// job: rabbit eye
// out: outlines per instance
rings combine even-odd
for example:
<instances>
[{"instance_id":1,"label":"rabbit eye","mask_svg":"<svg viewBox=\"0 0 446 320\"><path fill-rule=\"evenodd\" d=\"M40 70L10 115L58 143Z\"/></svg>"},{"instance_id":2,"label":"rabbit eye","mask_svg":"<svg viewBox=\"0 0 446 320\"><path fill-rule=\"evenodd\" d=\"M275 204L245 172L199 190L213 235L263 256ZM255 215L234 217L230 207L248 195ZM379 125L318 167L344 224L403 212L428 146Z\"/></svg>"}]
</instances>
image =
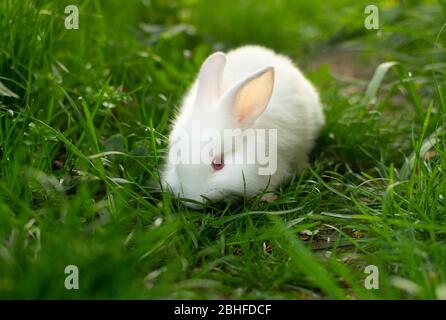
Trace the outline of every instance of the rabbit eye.
<instances>
[{"instance_id":1,"label":"rabbit eye","mask_svg":"<svg viewBox=\"0 0 446 320\"><path fill-rule=\"evenodd\" d=\"M213 170L217 171L222 169L224 166L224 159L222 154L221 156L217 156L213 159L211 164L213 169Z\"/></svg>"}]
</instances>

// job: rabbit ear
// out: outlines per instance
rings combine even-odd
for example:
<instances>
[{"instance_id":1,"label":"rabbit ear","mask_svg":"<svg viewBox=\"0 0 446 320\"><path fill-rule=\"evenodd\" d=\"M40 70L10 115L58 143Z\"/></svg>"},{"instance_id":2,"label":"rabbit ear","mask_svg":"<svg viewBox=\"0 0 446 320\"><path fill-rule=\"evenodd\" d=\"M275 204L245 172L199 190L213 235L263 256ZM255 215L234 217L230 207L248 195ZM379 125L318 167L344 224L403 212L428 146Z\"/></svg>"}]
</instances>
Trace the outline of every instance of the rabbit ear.
<instances>
[{"instance_id":1,"label":"rabbit ear","mask_svg":"<svg viewBox=\"0 0 446 320\"><path fill-rule=\"evenodd\" d=\"M267 106L272 95L274 83L274 67L269 67L255 73L228 90L223 97L221 103L224 108L229 108L230 116L237 121L239 125L246 126L250 125L263 113Z\"/></svg>"},{"instance_id":2,"label":"rabbit ear","mask_svg":"<svg viewBox=\"0 0 446 320\"><path fill-rule=\"evenodd\" d=\"M198 86L196 100L197 105L201 106L205 106L218 100L221 94L221 85L223 73L226 62L226 57L224 53L220 52L216 52L208 57L202 65L199 73L198 80Z\"/></svg>"}]
</instances>

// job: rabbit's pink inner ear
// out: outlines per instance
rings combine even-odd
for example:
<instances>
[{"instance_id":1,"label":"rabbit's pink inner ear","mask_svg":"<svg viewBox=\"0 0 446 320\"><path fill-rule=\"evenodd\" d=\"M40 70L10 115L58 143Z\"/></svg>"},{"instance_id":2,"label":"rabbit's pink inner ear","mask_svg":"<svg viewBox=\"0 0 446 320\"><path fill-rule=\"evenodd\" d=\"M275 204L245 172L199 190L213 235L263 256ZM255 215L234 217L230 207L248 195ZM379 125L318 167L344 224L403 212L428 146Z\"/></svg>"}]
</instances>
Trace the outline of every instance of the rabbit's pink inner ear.
<instances>
[{"instance_id":1,"label":"rabbit's pink inner ear","mask_svg":"<svg viewBox=\"0 0 446 320\"><path fill-rule=\"evenodd\" d=\"M274 69L270 67L260 72L241 85L239 89L236 93L232 110L232 114L235 119L237 119L240 124L247 125L251 124L263 113L267 106L272 95L274 83Z\"/></svg>"},{"instance_id":2,"label":"rabbit's pink inner ear","mask_svg":"<svg viewBox=\"0 0 446 320\"><path fill-rule=\"evenodd\" d=\"M221 52L216 52L207 58L202 65L199 73L197 93L196 102L198 106L206 106L213 103L218 100L221 94L221 90L223 74L226 61L226 56Z\"/></svg>"}]
</instances>

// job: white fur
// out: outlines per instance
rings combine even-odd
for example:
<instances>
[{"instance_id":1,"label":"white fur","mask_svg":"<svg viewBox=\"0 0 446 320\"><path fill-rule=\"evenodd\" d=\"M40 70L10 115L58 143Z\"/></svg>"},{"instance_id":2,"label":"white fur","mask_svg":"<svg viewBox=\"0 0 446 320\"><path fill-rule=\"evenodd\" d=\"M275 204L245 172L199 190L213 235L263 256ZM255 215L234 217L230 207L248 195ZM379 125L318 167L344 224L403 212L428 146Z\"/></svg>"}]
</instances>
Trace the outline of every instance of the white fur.
<instances>
[{"instance_id":1,"label":"white fur","mask_svg":"<svg viewBox=\"0 0 446 320\"><path fill-rule=\"evenodd\" d=\"M167 163L162 176L163 185L170 188L174 195L204 203L206 198L216 202L230 195L243 195L252 196L267 189L272 191L307 165L308 155L314 144L320 129L324 123L324 116L317 91L290 59L261 46L243 46L227 53L226 57L221 53L214 56L211 66L204 67L183 100L179 115L174 124L170 139L174 139L179 130L190 130L193 121L199 121L203 129L210 128L221 130L238 126L227 116L231 106L222 105L222 96L237 84L260 70L270 67L274 67L274 82L272 94L266 109L250 127L267 129L274 128L278 129L277 172L271 176L258 175L258 165L226 165L221 171L213 171L209 164L174 164Z\"/></svg>"}]
</instances>

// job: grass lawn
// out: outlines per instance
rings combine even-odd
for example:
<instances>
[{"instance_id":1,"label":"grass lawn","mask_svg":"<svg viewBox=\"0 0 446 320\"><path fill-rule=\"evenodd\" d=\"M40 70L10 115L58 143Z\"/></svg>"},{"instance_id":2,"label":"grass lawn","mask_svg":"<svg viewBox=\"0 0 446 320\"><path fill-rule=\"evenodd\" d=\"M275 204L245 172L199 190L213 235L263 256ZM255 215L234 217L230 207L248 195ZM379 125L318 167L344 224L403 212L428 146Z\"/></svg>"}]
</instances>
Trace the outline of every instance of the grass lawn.
<instances>
[{"instance_id":1,"label":"grass lawn","mask_svg":"<svg viewBox=\"0 0 446 320\"><path fill-rule=\"evenodd\" d=\"M380 30L366 30L364 9L370 1L356 0L318 1L240 1L206 0L58 1L6 0L0 2L0 298L47 299L55 298L224 299L446 299L446 174L445 33L439 33L446 20L446 1L378 1ZM226 50L248 43L261 44L292 57L320 91L327 121L313 154L311 168L278 191L278 199L269 203L248 199L235 203L215 203L198 212L187 208L168 194L159 192L158 181L167 148L166 138L183 94L193 80L203 59L213 51ZM66 30L64 8L71 3L79 7L79 30ZM67 290L64 285L66 265L76 265L79 270L79 290ZM379 290L365 288L366 267L374 264L379 272Z\"/></svg>"}]
</instances>

